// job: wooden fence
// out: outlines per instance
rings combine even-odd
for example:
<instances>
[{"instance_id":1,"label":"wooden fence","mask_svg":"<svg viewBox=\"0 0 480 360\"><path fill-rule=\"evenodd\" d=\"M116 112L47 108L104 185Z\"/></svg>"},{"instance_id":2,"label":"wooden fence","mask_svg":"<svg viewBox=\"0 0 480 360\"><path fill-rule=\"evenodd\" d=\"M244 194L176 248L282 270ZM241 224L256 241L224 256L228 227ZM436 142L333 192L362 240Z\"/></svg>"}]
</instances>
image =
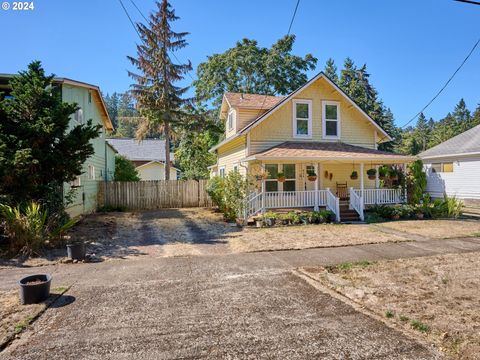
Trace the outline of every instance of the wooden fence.
<instances>
[{"instance_id":1,"label":"wooden fence","mask_svg":"<svg viewBox=\"0 0 480 360\"><path fill-rule=\"evenodd\" d=\"M161 180L157 181L121 182L105 182L99 188L99 193L98 202L99 206L123 206L130 210L147 210L163 208L204 207L212 207L212 202L206 191L207 180Z\"/></svg>"}]
</instances>

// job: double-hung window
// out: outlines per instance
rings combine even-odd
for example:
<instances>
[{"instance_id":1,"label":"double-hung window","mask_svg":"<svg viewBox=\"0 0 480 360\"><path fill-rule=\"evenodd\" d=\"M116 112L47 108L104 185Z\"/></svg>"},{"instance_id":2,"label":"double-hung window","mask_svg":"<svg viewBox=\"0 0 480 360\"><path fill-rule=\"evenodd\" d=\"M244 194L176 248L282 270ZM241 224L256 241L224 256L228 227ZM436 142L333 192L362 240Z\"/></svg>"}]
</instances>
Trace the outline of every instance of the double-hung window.
<instances>
[{"instance_id":1,"label":"double-hung window","mask_svg":"<svg viewBox=\"0 0 480 360\"><path fill-rule=\"evenodd\" d=\"M225 177L225 166L223 166L219 168L219 176L223 178Z\"/></svg>"},{"instance_id":2,"label":"double-hung window","mask_svg":"<svg viewBox=\"0 0 480 360\"><path fill-rule=\"evenodd\" d=\"M339 102L333 101L322 101L322 131L324 139L340 139L340 128L341 130L340 121L340 106Z\"/></svg>"},{"instance_id":3,"label":"double-hung window","mask_svg":"<svg viewBox=\"0 0 480 360\"><path fill-rule=\"evenodd\" d=\"M265 164L265 170L267 171L268 175L265 181L265 189L267 192L286 191L296 191L296 169L295 164ZM283 183L278 181L278 175L281 171L285 177L285 181Z\"/></svg>"},{"instance_id":4,"label":"double-hung window","mask_svg":"<svg viewBox=\"0 0 480 360\"><path fill-rule=\"evenodd\" d=\"M293 100L293 137L298 138L312 138L312 100L298 100Z\"/></svg>"},{"instance_id":5,"label":"double-hung window","mask_svg":"<svg viewBox=\"0 0 480 360\"><path fill-rule=\"evenodd\" d=\"M278 182L278 175L279 171L278 168L278 164L265 164L265 169L267 173L267 177L265 180L265 190L268 192L274 192L279 191Z\"/></svg>"}]
</instances>

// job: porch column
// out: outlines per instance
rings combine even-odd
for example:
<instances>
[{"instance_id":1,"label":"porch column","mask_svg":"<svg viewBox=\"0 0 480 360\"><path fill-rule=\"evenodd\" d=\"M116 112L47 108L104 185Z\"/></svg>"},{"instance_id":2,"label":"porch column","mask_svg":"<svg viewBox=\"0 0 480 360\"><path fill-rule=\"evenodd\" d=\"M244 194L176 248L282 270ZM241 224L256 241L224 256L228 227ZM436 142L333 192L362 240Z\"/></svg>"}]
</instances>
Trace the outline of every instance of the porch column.
<instances>
[{"instance_id":1,"label":"porch column","mask_svg":"<svg viewBox=\"0 0 480 360\"><path fill-rule=\"evenodd\" d=\"M317 211L319 210L319 191L318 193L319 187L319 177L320 179L318 168L318 164L314 164L315 173L317 174L317 178L315 181L315 199L314 210Z\"/></svg>"},{"instance_id":2,"label":"porch column","mask_svg":"<svg viewBox=\"0 0 480 360\"><path fill-rule=\"evenodd\" d=\"M261 189L262 195L261 200L262 208L261 212L262 214L265 213L265 190L266 192L265 183L265 179L262 175L262 181L261 185L262 185ZM261 165L262 170L263 174L265 172L265 168L264 164Z\"/></svg>"},{"instance_id":3,"label":"porch column","mask_svg":"<svg viewBox=\"0 0 480 360\"><path fill-rule=\"evenodd\" d=\"M364 192L364 163L360 163L360 174L361 172L360 181L360 189L362 200L363 202Z\"/></svg>"},{"instance_id":4,"label":"porch column","mask_svg":"<svg viewBox=\"0 0 480 360\"><path fill-rule=\"evenodd\" d=\"M379 189L379 166L377 165L375 165L376 172L375 179L375 189ZM375 191L375 204L378 204L378 191Z\"/></svg>"}]
</instances>

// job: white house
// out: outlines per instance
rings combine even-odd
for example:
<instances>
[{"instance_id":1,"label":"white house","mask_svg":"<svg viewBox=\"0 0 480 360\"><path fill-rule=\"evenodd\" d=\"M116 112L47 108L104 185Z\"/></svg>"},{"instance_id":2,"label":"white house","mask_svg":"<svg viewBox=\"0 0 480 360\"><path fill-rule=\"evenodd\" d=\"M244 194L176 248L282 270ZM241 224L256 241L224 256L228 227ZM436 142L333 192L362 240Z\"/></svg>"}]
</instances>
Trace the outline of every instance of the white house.
<instances>
[{"instance_id":1,"label":"white house","mask_svg":"<svg viewBox=\"0 0 480 360\"><path fill-rule=\"evenodd\" d=\"M480 201L480 125L471 129L419 154L425 165L427 174L427 191L434 197L441 197L445 194L449 196L455 196L462 199Z\"/></svg>"},{"instance_id":2,"label":"white house","mask_svg":"<svg viewBox=\"0 0 480 360\"><path fill-rule=\"evenodd\" d=\"M132 161L138 172L141 180L165 180L165 140L147 139L140 142L134 139L128 138L116 138L114 139L107 139L108 143L121 155ZM171 164L170 171L170 180L176 180L179 174L179 170L173 166L174 157L173 153L170 153L170 160Z\"/></svg>"}]
</instances>

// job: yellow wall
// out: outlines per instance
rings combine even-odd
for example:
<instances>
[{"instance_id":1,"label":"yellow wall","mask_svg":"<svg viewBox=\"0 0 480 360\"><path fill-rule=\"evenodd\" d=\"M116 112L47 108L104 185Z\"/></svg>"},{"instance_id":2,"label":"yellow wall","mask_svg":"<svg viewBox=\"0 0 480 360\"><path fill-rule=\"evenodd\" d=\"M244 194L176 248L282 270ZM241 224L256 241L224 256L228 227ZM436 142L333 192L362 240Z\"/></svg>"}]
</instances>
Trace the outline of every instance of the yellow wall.
<instances>
[{"instance_id":1,"label":"yellow wall","mask_svg":"<svg viewBox=\"0 0 480 360\"><path fill-rule=\"evenodd\" d=\"M138 172L140 179L145 181L148 180L165 180L165 167L163 163L153 162L136 168ZM176 168L170 167L170 180L177 180L177 173Z\"/></svg>"},{"instance_id":2,"label":"yellow wall","mask_svg":"<svg viewBox=\"0 0 480 360\"><path fill-rule=\"evenodd\" d=\"M241 174L246 174L246 169L239 165L240 160L246 157L246 141L245 137L240 137L226 144L218 149L218 169L225 165L225 173L227 174L228 172L233 170L234 165L238 165Z\"/></svg>"},{"instance_id":3,"label":"yellow wall","mask_svg":"<svg viewBox=\"0 0 480 360\"><path fill-rule=\"evenodd\" d=\"M322 100L328 100L340 102L341 128L341 137L340 141L359 146L370 148L375 148L375 128L366 118L325 80L320 78L293 98L294 99L305 99L312 100L312 138L310 141L335 142L340 140L326 140L322 138ZM310 140L293 138L293 124L292 99L280 109L265 119L262 123L251 130L251 148L250 153L253 154L262 151L285 141L308 141Z\"/></svg>"}]
</instances>

